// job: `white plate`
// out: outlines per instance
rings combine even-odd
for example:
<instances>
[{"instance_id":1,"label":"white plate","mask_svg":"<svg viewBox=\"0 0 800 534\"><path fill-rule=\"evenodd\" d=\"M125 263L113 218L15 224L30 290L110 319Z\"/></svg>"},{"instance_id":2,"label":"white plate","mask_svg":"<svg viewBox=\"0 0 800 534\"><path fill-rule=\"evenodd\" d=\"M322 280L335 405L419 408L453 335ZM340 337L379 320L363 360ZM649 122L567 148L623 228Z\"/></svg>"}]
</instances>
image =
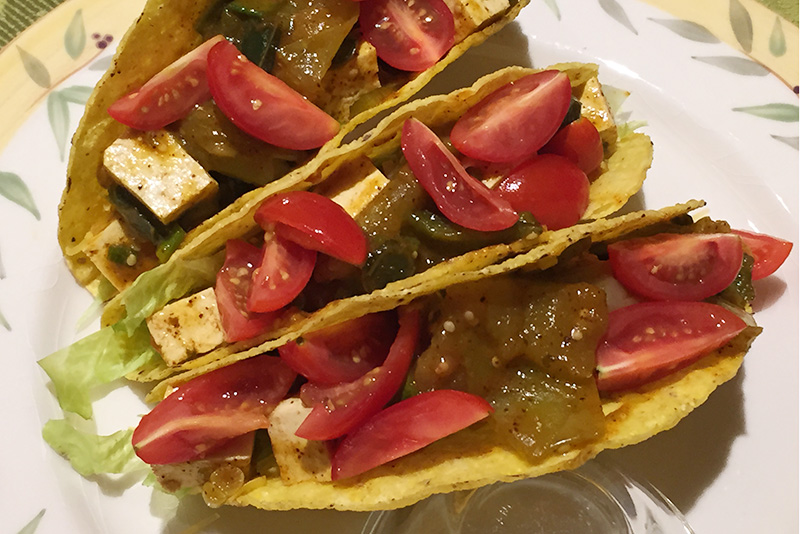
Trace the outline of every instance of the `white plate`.
<instances>
[{"instance_id":1,"label":"white plate","mask_svg":"<svg viewBox=\"0 0 800 534\"><path fill-rule=\"evenodd\" d=\"M797 97L782 82L724 44L695 39L664 21L675 20L654 8L631 0L588 2L550 2L532 2L517 22L446 70L426 92L448 90L508 63L541 66L558 61L593 61L600 64L602 81L633 93L623 108L632 118L644 120L655 145L655 161L638 202L656 208L691 198L707 199L709 215L729 220L734 226L777 235L798 243L798 208ZM0 435L0 516L7 532L17 532L41 513L37 533L124 533L177 532L220 515L204 532L251 532L255 524L274 532L315 531L358 532L365 515L330 512L265 513L253 510L208 510L191 498L174 510L172 501L138 485L137 477L82 479L40 439L40 428L48 418L62 417L36 360L89 332L76 332L76 322L92 301L72 280L64 266L56 243L57 205L64 182L65 166L45 103L40 103L0 155L0 176L8 183L8 173L14 174L31 194L30 201L0 197L0 312L1 374L0 383L3 431ZM798 532L798 263L796 250L775 277L757 283L756 319L766 330L755 342L738 377L715 392L708 402L674 429L632 449L603 453L634 476L651 482L675 502L698 533ZM98 430L105 434L134 423L144 405L126 389L108 391L97 405ZM89 67L66 79L57 89L93 85L101 71ZM69 132L76 126L80 106L68 103Z\"/></svg>"}]
</instances>

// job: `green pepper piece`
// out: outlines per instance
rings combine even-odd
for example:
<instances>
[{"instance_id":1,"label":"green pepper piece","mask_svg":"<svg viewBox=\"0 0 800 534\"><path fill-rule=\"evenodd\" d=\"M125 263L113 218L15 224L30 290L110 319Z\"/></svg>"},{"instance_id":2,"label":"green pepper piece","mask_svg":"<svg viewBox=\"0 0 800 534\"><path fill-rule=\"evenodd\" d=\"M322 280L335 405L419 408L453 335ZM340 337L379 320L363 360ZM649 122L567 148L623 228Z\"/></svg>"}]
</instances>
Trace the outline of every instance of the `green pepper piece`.
<instances>
[{"instance_id":1,"label":"green pepper piece","mask_svg":"<svg viewBox=\"0 0 800 534\"><path fill-rule=\"evenodd\" d=\"M426 210L419 210L412 213L408 220L408 226L419 238L427 242L461 252L472 250L495 244L512 242L527 236L533 233L537 234L541 233L542 229L529 212L523 212L520 216L518 222L506 230L487 232L468 229L451 222L443 215Z\"/></svg>"},{"instance_id":2,"label":"green pepper piece","mask_svg":"<svg viewBox=\"0 0 800 534\"><path fill-rule=\"evenodd\" d=\"M109 200L123 219L138 233L144 238L155 244L157 243L169 233L164 225L153 216L146 207L139 202L136 198L123 188L118 186L114 186L109 189Z\"/></svg>"},{"instance_id":3,"label":"green pepper piece","mask_svg":"<svg viewBox=\"0 0 800 534\"><path fill-rule=\"evenodd\" d=\"M415 260L417 244L415 240L407 238L388 239L369 252L362 273L362 284L365 291L370 292L383 288L392 282L410 277L416 273Z\"/></svg>"},{"instance_id":4,"label":"green pepper piece","mask_svg":"<svg viewBox=\"0 0 800 534\"><path fill-rule=\"evenodd\" d=\"M582 107L580 100L573 96L571 98L570 105L564 118L559 128L562 128L567 125L573 122L581 117Z\"/></svg>"},{"instance_id":5,"label":"green pepper piece","mask_svg":"<svg viewBox=\"0 0 800 534\"><path fill-rule=\"evenodd\" d=\"M156 255L160 262L162 263L166 262L177 249L183 241L187 233L179 225L175 224L170 226L171 230L168 236L159 242L156 251Z\"/></svg>"},{"instance_id":6,"label":"green pepper piece","mask_svg":"<svg viewBox=\"0 0 800 534\"><path fill-rule=\"evenodd\" d=\"M744 254L741 268L734 281L725 289L719 293L719 297L742 309L747 309L748 305L755 299L755 291L752 284L752 270L754 263L753 257L747 254Z\"/></svg>"},{"instance_id":7,"label":"green pepper piece","mask_svg":"<svg viewBox=\"0 0 800 534\"><path fill-rule=\"evenodd\" d=\"M107 256L109 260L119 265L134 266L138 260L137 251L133 247L119 244L114 244L109 246L107 252Z\"/></svg>"}]
</instances>

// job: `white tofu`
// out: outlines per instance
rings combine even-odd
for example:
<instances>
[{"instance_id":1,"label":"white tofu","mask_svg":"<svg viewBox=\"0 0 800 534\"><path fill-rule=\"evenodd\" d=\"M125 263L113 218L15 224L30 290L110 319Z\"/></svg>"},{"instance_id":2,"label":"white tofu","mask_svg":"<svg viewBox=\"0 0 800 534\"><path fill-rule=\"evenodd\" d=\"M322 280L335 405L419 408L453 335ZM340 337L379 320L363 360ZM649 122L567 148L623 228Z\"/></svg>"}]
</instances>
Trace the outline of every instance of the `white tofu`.
<instances>
[{"instance_id":1,"label":"white tofu","mask_svg":"<svg viewBox=\"0 0 800 534\"><path fill-rule=\"evenodd\" d=\"M212 472L223 466L228 465L241 469L245 474L249 473L252 456L255 432L251 432L242 436L235 438L221 450L211 457L195 461L172 464L152 465L152 470L162 487L168 491L173 492L187 488L200 488L209 478Z\"/></svg>"},{"instance_id":2,"label":"white tofu","mask_svg":"<svg viewBox=\"0 0 800 534\"><path fill-rule=\"evenodd\" d=\"M455 25L455 43L460 42L476 29L480 27L485 23L492 20L497 16L505 12L510 6L509 0L446 0L446 3L453 13Z\"/></svg>"},{"instance_id":3,"label":"white tofu","mask_svg":"<svg viewBox=\"0 0 800 534\"><path fill-rule=\"evenodd\" d=\"M213 287L200 292L169 304L146 320L153 341L165 362L169 366L176 366L200 354L206 353L220 346L225 340Z\"/></svg>"},{"instance_id":4,"label":"white tofu","mask_svg":"<svg viewBox=\"0 0 800 534\"><path fill-rule=\"evenodd\" d=\"M328 197L344 208L347 213L354 217L364 209L380 192L388 182L387 178L376 168L368 158L361 157L356 160L347 164L344 168L340 169L319 186L317 187L316 192Z\"/></svg>"},{"instance_id":5,"label":"white tofu","mask_svg":"<svg viewBox=\"0 0 800 534\"><path fill-rule=\"evenodd\" d=\"M183 148L171 133L163 131L141 133L133 137L119 139L105 150L103 160L104 168L114 180L124 187L149 209L164 224L170 223L191 207L217 194L218 184Z\"/></svg>"},{"instance_id":6,"label":"white tofu","mask_svg":"<svg viewBox=\"0 0 800 534\"><path fill-rule=\"evenodd\" d=\"M141 273L154 268L157 264L152 244L140 240L127 232L125 228L120 222L115 220L97 234L88 234L86 238L82 243L81 249L98 270L116 289L121 291L130 285ZM109 249L114 245L141 251L141 254L132 254L125 263L117 263L108 258Z\"/></svg>"},{"instance_id":7,"label":"white tofu","mask_svg":"<svg viewBox=\"0 0 800 534\"><path fill-rule=\"evenodd\" d=\"M325 442L311 441L295 436L297 429L312 409L305 407L299 398L290 398L280 402L270 416L270 426L268 430L274 456L279 468L282 481L287 484L294 484L306 480L331 481L331 469L330 456Z\"/></svg>"},{"instance_id":8,"label":"white tofu","mask_svg":"<svg viewBox=\"0 0 800 534\"><path fill-rule=\"evenodd\" d=\"M582 105L582 116L588 118L597 129L605 146L614 147L617 137L617 129L610 106L602 90L602 86L597 77L592 77L585 84L581 95L579 99Z\"/></svg>"}]
</instances>

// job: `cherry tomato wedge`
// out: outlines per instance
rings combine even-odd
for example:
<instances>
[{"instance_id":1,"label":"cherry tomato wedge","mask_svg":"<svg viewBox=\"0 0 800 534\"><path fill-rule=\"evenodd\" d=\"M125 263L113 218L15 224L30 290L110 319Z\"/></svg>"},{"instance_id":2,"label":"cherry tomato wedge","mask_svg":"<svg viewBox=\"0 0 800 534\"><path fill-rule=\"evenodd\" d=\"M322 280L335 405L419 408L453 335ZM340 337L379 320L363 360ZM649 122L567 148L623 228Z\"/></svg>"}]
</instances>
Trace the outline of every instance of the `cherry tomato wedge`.
<instances>
[{"instance_id":1,"label":"cherry tomato wedge","mask_svg":"<svg viewBox=\"0 0 800 534\"><path fill-rule=\"evenodd\" d=\"M355 380L382 363L386 356L397 331L397 322L394 314L388 312L371 314L347 321L309 334L298 340L287 343L278 349L280 356L290 367L313 383L320 385L331 385Z\"/></svg>"},{"instance_id":2,"label":"cherry tomato wedge","mask_svg":"<svg viewBox=\"0 0 800 534\"><path fill-rule=\"evenodd\" d=\"M228 440L260 428L268 428L269 415L279 401L285 397L295 378L296 374L278 358L264 355L237 362L193 379L181 386L142 418L133 435L132 441L138 456L148 464L162 464L183 462L202 458Z\"/></svg>"},{"instance_id":3,"label":"cherry tomato wedge","mask_svg":"<svg viewBox=\"0 0 800 534\"><path fill-rule=\"evenodd\" d=\"M792 250L793 245L791 242L768 235L739 230L731 230L741 238L754 257L754 264L752 272L752 280L760 280L774 273L784 262Z\"/></svg>"},{"instance_id":4,"label":"cherry tomato wedge","mask_svg":"<svg viewBox=\"0 0 800 534\"><path fill-rule=\"evenodd\" d=\"M339 123L276 77L269 74L251 62L230 42L224 41L215 45L208 54L208 84L215 102L223 113L239 128L252 136L275 146L296 150L304 150L318 148L335 136L339 129Z\"/></svg>"},{"instance_id":5,"label":"cherry tomato wedge","mask_svg":"<svg viewBox=\"0 0 800 534\"><path fill-rule=\"evenodd\" d=\"M277 222L283 225L280 230L282 236L306 248L324 253L351 264L360 265L364 263L368 250L367 238L360 226L354 220L341 206L330 199L321 195L306 191L292 191L270 197L262 203L255 214L255 221L265 228L269 228L270 224Z\"/></svg>"},{"instance_id":6,"label":"cherry tomato wedge","mask_svg":"<svg viewBox=\"0 0 800 534\"><path fill-rule=\"evenodd\" d=\"M252 312L271 312L276 311L290 304L306 286L312 275L316 261L316 252L305 248L283 237L279 231L265 233L264 242L260 264L253 272L252 281L247 300L247 309Z\"/></svg>"},{"instance_id":7,"label":"cherry tomato wedge","mask_svg":"<svg viewBox=\"0 0 800 534\"><path fill-rule=\"evenodd\" d=\"M206 76L208 54L212 47L225 39L219 35L208 40L163 69L139 89L115 101L108 109L109 115L119 122L138 130L156 130L186 116L195 105L205 101L211 97Z\"/></svg>"},{"instance_id":8,"label":"cherry tomato wedge","mask_svg":"<svg viewBox=\"0 0 800 534\"><path fill-rule=\"evenodd\" d=\"M599 167L604 158L603 144L598 131L591 121L585 117L581 117L560 129L538 152L542 154L548 153L564 156L577 165L587 175Z\"/></svg>"},{"instance_id":9,"label":"cherry tomato wedge","mask_svg":"<svg viewBox=\"0 0 800 534\"><path fill-rule=\"evenodd\" d=\"M444 0L371 0L360 3L359 25L365 39L374 46L379 57L391 66L404 71L420 72L431 67L450 50L454 43L455 27L453 15Z\"/></svg>"},{"instance_id":10,"label":"cherry tomato wedge","mask_svg":"<svg viewBox=\"0 0 800 534\"><path fill-rule=\"evenodd\" d=\"M597 351L597 386L600 391L615 391L633 388L665 376L692 363L710 352L723 346L746 328L746 323L732 311L711 303L670 301L672 302L646 302L634 304L614 311L609 314L608 330L599 343Z\"/></svg>"},{"instance_id":11,"label":"cherry tomato wedge","mask_svg":"<svg viewBox=\"0 0 800 534\"><path fill-rule=\"evenodd\" d=\"M505 200L509 202L514 209L520 212L529 211L538 222L550 229L560 229L576 224L585 212L589 202L589 182L585 173L567 158L553 154L535 156L513 169L509 175L499 184L497 189Z\"/></svg>"},{"instance_id":12,"label":"cherry tomato wedge","mask_svg":"<svg viewBox=\"0 0 800 534\"><path fill-rule=\"evenodd\" d=\"M251 312L247 307L247 299L251 285L252 273L261 262L262 254L261 249L242 240L229 240L226 245L226 259L216 278L215 294L226 342L233 342L251 338L267 330L272 324L278 315L273 313L261 313Z\"/></svg>"},{"instance_id":13,"label":"cherry tomato wedge","mask_svg":"<svg viewBox=\"0 0 800 534\"><path fill-rule=\"evenodd\" d=\"M456 123L451 132L451 142L461 153L476 159L493 162L516 162L535 154L556 133L565 117L571 101L571 86L568 76L561 71L547 70L526 76L497 89L467 111Z\"/></svg>"},{"instance_id":14,"label":"cherry tomato wedge","mask_svg":"<svg viewBox=\"0 0 800 534\"><path fill-rule=\"evenodd\" d=\"M345 434L376 413L391 400L403 383L416 348L420 329L420 311L401 308L399 312L399 326L397 335L383 364L375 368L354 381L330 387L319 387L308 382L301 389L301 397L306 405L313 405L313 409L296 431L297 436L312 440L328 440L337 438Z\"/></svg>"},{"instance_id":15,"label":"cherry tomato wedge","mask_svg":"<svg viewBox=\"0 0 800 534\"><path fill-rule=\"evenodd\" d=\"M743 253L741 240L734 234L659 234L651 237L632 239L611 244L608 248L609 259L614 277L629 290L650 300L670 300L699 301L715 295L730 285L735 279L742 265Z\"/></svg>"},{"instance_id":16,"label":"cherry tomato wedge","mask_svg":"<svg viewBox=\"0 0 800 534\"><path fill-rule=\"evenodd\" d=\"M436 390L410 397L379 412L342 440L332 459L332 479L337 480L351 477L418 450L440 439L459 431L488 416L494 410L487 401L475 395L455 390Z\"/></svg>"},{"instance_id":17,"label":"cherry tomato wedge","mask_svg":"<svg viewBox=\"0 0 800 534\"><path fill-rule=\"evenodd\" d=\"M421 122L412 118L405 121L402 131L401 144L403 153L412 171L419 182L432 198L444 216L454 223L473 230L486 231L502 230L511 227L518 219L518 214L498 193L489 189L481 182L468 174L462 165L435 134Z\"/></svg>"}]
</instances>

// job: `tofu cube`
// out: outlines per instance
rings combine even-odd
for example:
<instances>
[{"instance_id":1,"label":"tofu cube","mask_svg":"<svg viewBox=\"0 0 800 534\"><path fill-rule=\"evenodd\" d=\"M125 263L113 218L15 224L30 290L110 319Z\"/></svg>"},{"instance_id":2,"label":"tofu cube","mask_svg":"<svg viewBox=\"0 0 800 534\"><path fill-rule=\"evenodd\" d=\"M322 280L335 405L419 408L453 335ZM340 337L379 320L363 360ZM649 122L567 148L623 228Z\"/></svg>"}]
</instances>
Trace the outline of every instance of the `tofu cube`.
<instances>
[{"instance_id":1,"label":"tofu cube","mask_svg":"<svg viewBox=\"0 0 800 534\"><path fill-rule=\"evenodd\" d=\"M585 83L579 99L582 105L582 115L590 120L597 129L599 133L604 146L612 147L615 146L617 137L617 130L613 115L608 102L602 90L602 86L597 77L592 77Z\"/></svg>"},{"instance_id":2,"label":"tofu cube","mask_svg":"<svg viewBox=\"0 0 800 534\"><path fill-rule=\"evenodd\" d=\"M249 473L252 456L255 432L251 432L233 439L222 449L213 456L198 460L173 464L151 465L152 470L162 487L172 493L181 489L202 487L216 469L225 466L231 466L242 470L245 474Z\"/></svg>"},{"instance_id":3,"label":"tofu cube","mask_svg":"<svg viewBox=\"0 0 800 534\"><path fill-rule=\"evenodd\" d=\"M316 192L328 197L344 208L347 213L354 217L364 209L380 192L388 182L387 178L380 172L368 158L364 156L347 164L339 169L317 188Z\"/></svg>"},{"instance_id":4,"label":"tofu cube","mask_svg":"<svg viewBox=\"0 0 800 534\"><path fill-rule=\"evenodd\" d=\"M167 224L175 220L185 211L203 201L215 196L218 190L218 184L183 148L171 133L163 131L141 133L132 137L118 139L104 151L103 165L110 177L124 187L149 209L162 223Z\"/></svg>"},{"instance_id":5,"label":"tofu cube","mask_svg":"<svg viewBox=\"0 0 800 534\"><path fill-rule=\"evenodd\" d=\"M213 287L200 292L169 304L146 320L153 341L167 365L171 367L176 366L200 354L206 353L220 346L225 341Z\"/></svg>"},{"instance_id":6,"label":"tofu cube","mask_svg":"<svg viewBox=\"0 0 800 534\"><path fill-rule=\"evenodd\" d=\"M89 234L82 244L82 250L99 271L116 289L120 291L128 287L140 274L157 266L152 243L141 240L126 231L126 229L120 222L115 220L97 234ZM128 257L124 263L119 263L109 258L109 249L114 246L127 248L134 252ZM138 255L135 251L143 252Z\"/></svg>"},{"instance_id":7,"label":"tofu cube","mask_svg":"<svg viewBox=\"0 0 800 534\"><path fill-rule=\"evenodd\" d=\"M270 416L270 426L268 430L274 456L279 468L282 481L287 484L294 484L306 480L331 481L331 467L329 451L325 442L311 441L299 437L294 434L312 409L305 407L299 398L290 398L280 402Z\"/></svg>"}]
</instances>

